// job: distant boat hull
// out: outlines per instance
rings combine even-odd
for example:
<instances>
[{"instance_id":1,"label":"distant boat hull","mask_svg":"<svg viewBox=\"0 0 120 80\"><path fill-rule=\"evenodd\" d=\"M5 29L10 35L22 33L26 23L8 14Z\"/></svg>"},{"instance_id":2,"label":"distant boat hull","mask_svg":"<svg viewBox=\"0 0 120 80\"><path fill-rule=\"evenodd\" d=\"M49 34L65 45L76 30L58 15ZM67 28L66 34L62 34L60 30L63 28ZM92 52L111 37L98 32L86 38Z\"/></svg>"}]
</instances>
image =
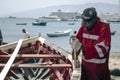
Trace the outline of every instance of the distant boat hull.
<instances>
[{"instance_id":1,"label":"distant boat hull","mask_svg":"<svg viewBox=\"0 0 120 80\"><path fill-rule=\"evenodd\" d=\"M115 20L117 21L113 20L106 20L109 22L120 22L120 20Z\"/></svg>"},{"instance_id":2,"label":"distant boat hull","mask_svg":"<svg viewBox=\"0 0 120 80\"><path fill-rule=\"evenodd\" d=\"M27 25L27 23L16 23L16 25Z\"/></svg>"},{"instance_id":3,"label":"distant boat hull","mask_svg":"<svg viewBox=\"0 0 120 80\"><path fill-rule=\"evenodd\" d=\"M16 19L16 17L12 16L7 17L11 19Z\"/></svg>"},{"instance_id":4,"label":"distant boat hull","mask_svg":"<svg viewBox=\"0 0 120 80\"><path fill-rule=\"evenodd\" d=\"M54 33L50 32L52 33L47 33L47 36L52 37L56 37L65 36L69 36L71 31L71 29L62 31L52 32Z\"/></svg>"},{"instance_id":5,"label":"distant boat hull","mask_svg":"<svg viewBox=\"0 0 120 80\"><path fill-rule=\"evenodd\" d=\"M113 18L106 21L110 22L120 22L120 18Z\"/></svg>"},{"instance_id":6,"label":"distant boat hull","mask_svg":"<svg viewBox=\"0 0 120 80\"><path fill-rule=\"evenodd\" d=\"M116 31L112 31L114 32L111 32L111 35L115 35Z\"/></svg>"},{"instance_id":7,"label":"distant boat hull","mask_svg":"<svg viewBox=\"0 0 120 80\"><path fill-rule=\"evenodd\" d=\"M32 25L44 26L46 26L47 22L33 22Z\"/></svg>"},{"instance_id":8,"label":"distant boat hull","mask_svg":"<svg viewBox=\"0 0 120 80\"><path fill-rule=\"evenodd\" d=\"M59 17L55 16L51 16L45 17L46 16L42 17L39 17L38 20L44 20L48 22L57 22L61 20Z\"/></svg>"},{"instance_id":9,"label":"distant boat hull","mask_svg":"<svg viewBox=\"0 0 120 80\"><path fill-rule=\"evenodd\" d=\"M68 23L68 25L75 25L75 23Z\"/></svg>"}]
</instances>

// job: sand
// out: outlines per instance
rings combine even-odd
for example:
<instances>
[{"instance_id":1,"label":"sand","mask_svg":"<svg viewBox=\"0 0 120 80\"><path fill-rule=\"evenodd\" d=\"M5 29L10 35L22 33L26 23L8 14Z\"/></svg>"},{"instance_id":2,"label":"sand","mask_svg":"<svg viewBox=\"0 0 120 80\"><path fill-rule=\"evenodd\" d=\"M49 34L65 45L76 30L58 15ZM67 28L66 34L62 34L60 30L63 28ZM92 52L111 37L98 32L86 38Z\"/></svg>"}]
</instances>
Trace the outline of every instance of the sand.
<instances>
[{"instance_id":1,"label":"sand","mask_svg":"<svg viewBox=\"0 0 120 80\"><path fill-rule=\"evenodd\" d=\"M109 63L109 67L110 71L115 71L113 72L119 74L120 75L120 53L110 53ZM120 80L120 76L113 75L111 75L112 79L113 80ZM119 72L117 72L114 70L119 70Z\"/></svg>"}]
</instances>

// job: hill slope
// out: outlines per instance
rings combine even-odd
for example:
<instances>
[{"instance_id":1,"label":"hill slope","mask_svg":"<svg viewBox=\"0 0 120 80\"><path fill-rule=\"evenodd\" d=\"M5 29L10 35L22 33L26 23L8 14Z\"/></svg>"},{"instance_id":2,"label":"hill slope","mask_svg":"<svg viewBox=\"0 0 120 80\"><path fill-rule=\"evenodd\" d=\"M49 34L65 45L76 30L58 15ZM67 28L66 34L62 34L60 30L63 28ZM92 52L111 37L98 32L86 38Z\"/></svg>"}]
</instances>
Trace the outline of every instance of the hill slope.
<instances>
[{"instance_id":1,"label":"hill slope","mask_svg":"<svg viewBox=\"0 0 120 80\"><path fill-rule=\"evenodd\" d=\"M61 9L63 11L78 12L82 13L83 10L88 7L95 7L99 14L100 13L112 13L116 12L116 14L119 10L118 7L119 9L118 5L105 3L87 3L87 4L73 5L68 5L54 6L43 8L36 9L32 10L19 13L9 14L5 16L13 15L11 16L22 17L35 17L44 16L48 16L51 12L56 11L59 9Z\"/></svg>"}]
</instances>

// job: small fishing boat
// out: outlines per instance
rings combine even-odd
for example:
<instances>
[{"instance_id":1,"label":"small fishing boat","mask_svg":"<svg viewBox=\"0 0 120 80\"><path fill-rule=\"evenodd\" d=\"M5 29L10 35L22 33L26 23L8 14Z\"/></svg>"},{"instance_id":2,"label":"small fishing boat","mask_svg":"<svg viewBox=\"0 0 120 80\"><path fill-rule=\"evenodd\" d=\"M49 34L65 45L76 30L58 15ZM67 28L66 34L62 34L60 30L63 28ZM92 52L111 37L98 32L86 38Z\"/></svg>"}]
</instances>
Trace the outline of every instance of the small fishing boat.
<instances>
[{"instance_id":1,"label":"small fishing boat","mask_svg":"<svg viewBox=\"0 0 120 80\"><path fill-rule=\"evenodd\" d=\"M71 31L73 30L69 29L67 30L59 31L47 33L47 36L52 37L56 37L65 36L69 36Z\"/></svg>"},{"instance_id":2,"label":"small fishing boat","mask_svg":"<svg viewBox=\"0 0 120 80\"><path fill-rule=\"evenodd\" d=\"M16 17L12 16L7 17L11 19L16 19Z\"/></svg>"},{"instance_id":3,"label":"small fishing boat","mask_svg":"<svg viewBox=\"0 0 120 80\"><path fill-rule=\"evenodd\" d=\"M70 54L70 53L61 48L56 46L55 44L51 43L43 38L41 37L35 36L37 37L34 37L26 39L20 39L19 41L0 46L0 72L1 70L0 76L0 80L72 80L71 77L72 77L73 67L69 59L68 54Z\"/></svg>"},{"instance_id":4,"label":"small fishing boat","mask_svg":"<svg viewBox=\"0 0 120 80\"><path fill-rule=\"evenodd\" d=\"M16 25L27 25L27 23L16 23Z\"/></svg>"},{"instance_id":5,"label":"small fishing boat","mask_svg":"<svg viewBox=\"0 0 120 80\"><path fill-rule=\"evenodd\" d=\"M75 23L68 23L68 25L75 25Z\"/></svg>"},{"instance_id":6,"label":"small fishing boat","mask_svg":"<svg viewBox=\"0 0 120 80\"><path fill-rule=\"evenodd\" d=\"M31 24L33 25L42 26L46 26L47 22L44 20L36 20L36 21Z\"/></svg>"},{"instance_id":7,"label":"small fishing boat","mask_svg":"<svg viewBox=\"0 0 120 80\"><path fill-rule=\"evenodd\" d=\"M111 35L115 35L116 31L112 31L114 32L111 32Z\"/></svg>"},{"instance_id":8,"label":"small fishing boat","mask_svg":"<svg viewBox=\"0 0 120 80\"><path fill-rule=\"evenodd\" d=\"M119 17L117 18L112 18L107 20L107 22L120 22L120 18Z\"/></svg>"}]
</instances>

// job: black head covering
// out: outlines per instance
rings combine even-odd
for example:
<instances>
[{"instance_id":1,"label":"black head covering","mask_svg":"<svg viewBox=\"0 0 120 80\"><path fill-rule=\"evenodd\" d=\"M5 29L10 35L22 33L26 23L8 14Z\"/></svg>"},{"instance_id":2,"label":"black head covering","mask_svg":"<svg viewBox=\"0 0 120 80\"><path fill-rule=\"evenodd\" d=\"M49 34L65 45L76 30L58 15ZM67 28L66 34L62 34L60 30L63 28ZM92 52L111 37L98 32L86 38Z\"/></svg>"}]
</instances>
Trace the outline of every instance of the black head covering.
<instances>
[{"instance_id":1,"label":"black head covering","mask_svg":"<svg viewBox=\"0 0 120 80\"><path fill-rule=\"evenodd\" d=\"M25 33L26 33L26 30L24 29L21 30Z\"/></svg>"},{"instance_id":2,"label":"black head covering","mask_svg":"<svg viewBox=\"0 0 120 80\"><path fill-rule=\"evenodd\" d=\"M82 26L85 26L89 32L90 31L93 29L93 28L97 20L97 13L95 8L91 7L92 8L88 8L83 11L82 16Z\"/></svg>"}]
</instances>

